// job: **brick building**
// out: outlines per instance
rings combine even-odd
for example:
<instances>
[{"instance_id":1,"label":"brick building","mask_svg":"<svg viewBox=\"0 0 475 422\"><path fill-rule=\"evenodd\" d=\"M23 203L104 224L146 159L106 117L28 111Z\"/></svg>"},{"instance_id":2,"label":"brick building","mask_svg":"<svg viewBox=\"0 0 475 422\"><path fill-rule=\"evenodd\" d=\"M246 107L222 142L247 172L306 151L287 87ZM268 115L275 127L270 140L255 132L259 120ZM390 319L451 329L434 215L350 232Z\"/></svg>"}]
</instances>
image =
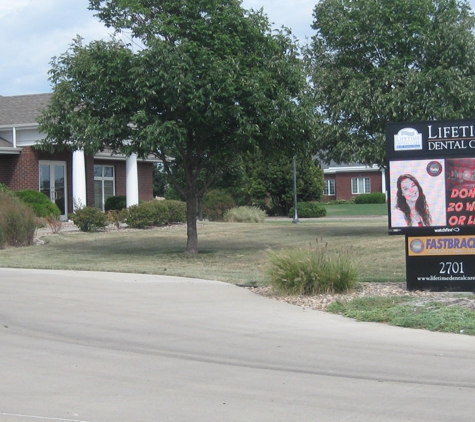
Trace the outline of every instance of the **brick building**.
<instances>
[{"instance_id":1,"label":"brick building","mask_svg":"<svg viewBox=\"0 0 475 422\"><path fill-rule=\"evenodd\" d=\"M385 174L383 169L376 165L370 166L359 164L337 164L332 162L328 165L321 164L321 167L324 173L325 185L324 190L323 201L342 199L347 200L364 193L381 192L386 193L385 178Z\"/></svg>"},{"instance_id":2,"label":"brick building","mask_svg":"<svg viewBox=\"0 0 475 422\"><path fill-rule=\"evenodd\" d=\"M63 220L72 212L74 202L103 209L105 200L112 195L126 195L128 206L135 204L140 200L149 200L153 198L153 167L156 160L140 160L134 155L127 157L104 152L100 152L93 156L89 156L80 151L66 151L49 154L34 147L46 135L39 132L36 120L41 110L46 107L52 94L29 95L0 97L0 182L6 185L13 190L32 189L43 192L60 208Z\"/></svg>"}]
</instances>

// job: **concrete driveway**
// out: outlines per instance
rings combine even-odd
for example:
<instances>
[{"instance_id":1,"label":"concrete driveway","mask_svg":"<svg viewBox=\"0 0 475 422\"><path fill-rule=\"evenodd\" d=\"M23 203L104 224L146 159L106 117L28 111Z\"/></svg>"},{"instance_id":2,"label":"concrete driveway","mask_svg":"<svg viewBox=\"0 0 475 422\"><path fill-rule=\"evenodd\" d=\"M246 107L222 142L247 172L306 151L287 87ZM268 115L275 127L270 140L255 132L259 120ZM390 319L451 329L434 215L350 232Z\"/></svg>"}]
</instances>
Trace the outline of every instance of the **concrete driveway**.
<instances>
[{"instance_id":1,"label":"concrete driveway","mask_svg":"<svg viewBox=\"0 0 475 422\"><path fill-rule=\"evenodd\" d=\"M0 421L19 422L39 420L50 421L130 422L135 421L249 422L312 421L473 421L475 417L475 338L462 335L443 334L357 322L334 315L308 310L255 295L242 288L219 282L160 276L111 273L0 269Z\"/></svg>"}]
</instances>

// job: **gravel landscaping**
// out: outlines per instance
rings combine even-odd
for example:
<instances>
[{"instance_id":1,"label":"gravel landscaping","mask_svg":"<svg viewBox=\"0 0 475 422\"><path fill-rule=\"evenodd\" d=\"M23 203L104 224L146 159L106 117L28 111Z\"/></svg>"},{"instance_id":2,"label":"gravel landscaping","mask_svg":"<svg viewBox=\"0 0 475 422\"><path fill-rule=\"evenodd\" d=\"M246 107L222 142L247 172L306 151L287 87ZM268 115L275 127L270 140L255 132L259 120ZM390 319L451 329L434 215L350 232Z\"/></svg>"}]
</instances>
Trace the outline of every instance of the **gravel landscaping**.
<instances>
[{"instance_id":1,"label":"gravel landscaping","mask_svg":"<svg viewBox=\"0 0 475 422\"><path fill-rule=\"evenodd\" d=\"M475 298L474 294L466 293L434 292L424 291L407 291L404 283L385 282L385 283L370 282L359 283L358 290L345 294L324 294L312 296L280 296L274 293L271 287L246 287L251 291L257 294L284 302L299 306L303 308L325 311L328 305L334 301L350 301L356 298L363 297L388 296L399 296L416 297L420 299L415 302L416 305L422 305L429 302L440 302L445 303L450 306L462 306L475 309ZM460 296L473 296L474 298L462 297Z\"/></svg>"}]
</instances>

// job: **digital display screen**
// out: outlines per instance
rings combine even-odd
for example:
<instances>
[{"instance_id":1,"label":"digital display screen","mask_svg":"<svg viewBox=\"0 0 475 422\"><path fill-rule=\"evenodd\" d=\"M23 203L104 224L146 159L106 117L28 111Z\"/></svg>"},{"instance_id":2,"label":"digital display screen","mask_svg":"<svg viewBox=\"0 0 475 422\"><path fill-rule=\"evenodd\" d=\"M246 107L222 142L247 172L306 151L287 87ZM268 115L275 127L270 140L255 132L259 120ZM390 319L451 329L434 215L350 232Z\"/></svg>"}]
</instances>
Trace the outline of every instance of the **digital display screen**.
<instances>
[{"instance_id":1,"label":"digital display screen","mask_svg":"<svg viewBox=\"0 0 475 422\"><path fill-rule=\"evenodd\" d=\"M462 228L466 229L471 226L475 233L475 158L447 158L443 159L409 160L395 161L389 162L389 186L388 193L390 229L395 232L406 233L424 228L428 232L432 227L434 232L444 232L436 229L451 228L450 232L459 232ZM468 233L470 230L461 230Z\"/></svg>"}]
</instances>

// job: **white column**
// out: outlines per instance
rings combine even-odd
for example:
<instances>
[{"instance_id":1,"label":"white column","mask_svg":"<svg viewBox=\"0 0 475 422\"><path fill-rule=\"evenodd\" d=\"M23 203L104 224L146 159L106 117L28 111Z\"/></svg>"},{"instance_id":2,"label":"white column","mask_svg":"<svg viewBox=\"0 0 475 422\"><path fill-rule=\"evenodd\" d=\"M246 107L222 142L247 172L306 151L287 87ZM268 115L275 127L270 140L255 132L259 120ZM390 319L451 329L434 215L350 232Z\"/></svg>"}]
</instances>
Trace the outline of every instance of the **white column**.
<instances>
[{"instance_id":1,"label":"white column","mask_svg":"<svg viewBox=\"0 0 475 422\"><path fill-rule=\"evenodd\" d=\"M131 154L131 156L126 158L126 206L129 207L135 205L139 203L138 177L137 158L137 154Z\"/></svg>"},{"instance_id":2,"label":"white column","mask_svg":"<svg viewBox=\"0 0 475 422\"><path fill-rule=\"evenodd\" d=\"M73 152L72 161L72 171L73 207L80 206L87 206L86 197L86 184L85 161L84 150L78 150Z\"/></svg>"},{"instance_id":3,"label":"white column","mask_svg":"<svg viewBox=\"0 0 475 422\"><path fill-rule=\"evenodd\" d=\"M386 185L385 168L383 168L385 167L381 168L382 178L382 191L386 196L386 200L387 198Z\"/></svg>"}]
</instances>

